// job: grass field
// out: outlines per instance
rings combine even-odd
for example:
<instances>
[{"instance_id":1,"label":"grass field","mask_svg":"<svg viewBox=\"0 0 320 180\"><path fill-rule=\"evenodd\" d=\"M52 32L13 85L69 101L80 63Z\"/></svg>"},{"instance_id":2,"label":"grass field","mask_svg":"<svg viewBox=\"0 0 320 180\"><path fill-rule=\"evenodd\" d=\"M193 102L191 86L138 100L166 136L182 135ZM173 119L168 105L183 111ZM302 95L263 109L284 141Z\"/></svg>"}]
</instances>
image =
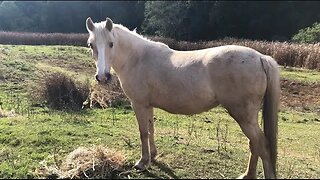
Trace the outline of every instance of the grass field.
<instances>
[{"instance_id":1,"label":"grass field","mask_svg":"<svg viewBox=\"0 0 320 180\"><path fill-rule=\"evenodd\" d=\"M129 171L140 156L140 143L137 125L133 111L127 108L89 109L75 112L69 111L60 111L37 105L30 98L30 94L36 93L37 88L51 72L62 72L82 82L91 81L95 71L94 63L87 48L68 46L35 46L13 45L0 45L0 106L6 117L0 118L0 178L45 178L35 172L44 164L51 165L59 165L66 155L80 146L89 147L96 145L103 145L123 153L126 157L125 168ZM159 154L157 163L155 163L145 172L131 171L121 178L235 178L245 171L249 154L248 144L247 140L236 123L226 112L223 108L219 107L201 114L192 116L173 115L158 109L155 110L156 142ZM278 178L320 178L320 143L319 139L320 125L320 72L315 70L281 67L282 90L281 105L279 117ZM258 177L263 178L261 162L259 160Z\"/></svg>"}]
</instances>

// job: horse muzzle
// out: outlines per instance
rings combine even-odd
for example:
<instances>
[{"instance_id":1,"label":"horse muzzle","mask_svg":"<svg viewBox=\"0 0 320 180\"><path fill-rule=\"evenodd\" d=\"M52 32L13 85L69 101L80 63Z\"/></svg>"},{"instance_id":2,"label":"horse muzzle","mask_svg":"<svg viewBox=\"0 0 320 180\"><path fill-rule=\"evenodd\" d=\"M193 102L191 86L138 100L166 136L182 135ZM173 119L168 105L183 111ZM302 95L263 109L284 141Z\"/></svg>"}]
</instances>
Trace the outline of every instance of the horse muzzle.
<instances>
[{"instance_id":1,"label":"horse muzzle","mask_svg":"<svg viewBox=\"0 0 320 180\"><path fill-rule=\"evenodd\" d=\"M105 84L106 84L111 81L112 77L113 76L109 73L107 73L102 77L101 77L97 74L95 77L98 82L98 83Z\"/></svg>"}]
</instances>

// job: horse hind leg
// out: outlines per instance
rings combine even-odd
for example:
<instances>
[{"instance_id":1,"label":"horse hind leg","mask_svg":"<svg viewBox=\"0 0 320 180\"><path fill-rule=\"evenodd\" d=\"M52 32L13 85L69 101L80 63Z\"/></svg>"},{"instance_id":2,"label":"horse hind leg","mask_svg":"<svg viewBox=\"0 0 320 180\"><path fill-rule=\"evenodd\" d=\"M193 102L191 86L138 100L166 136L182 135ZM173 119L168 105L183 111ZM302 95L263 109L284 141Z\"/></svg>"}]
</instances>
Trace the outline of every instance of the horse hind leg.
<instances>
[{"instance_id":1,"label":"horse hind leg","mask_svg":"<svg viewBox=\"0 0 320 180\"><path fill-rule=\"evenodd\" d=\"M275 178L275 175L272 169L272 165L270 155L268 149L267 142L264 134L260 128L258 122L258 113L259 109L255 108L248 108L248 106L242 106L235 109L228 109L229 113L237 122L240 126L243 132L249 140L249 144L251 153L250 156L249 161L246 172L238 178L245 178L252 179L256 178L256 170L258 158L260 156L262 160L263 164L264 171L265 177L269 179L271 178ZM259 107L258 105L253 107Z\"/></svg>"},{"instance_id":2,"label":"horse hind leg","mask_svg":"<svg viewBox=\"0 0 320 180\"><path fill-rule=\"evenodd\" d=\"M257 155L261 157L263 163L264 173L266 178L268 179L275 178L272 168L271 160L267 145L267 142L264 134L260 128L259 129L258 123L251 123L249 124L244 124L240 125L242 130L249 139L250 141L250 146L251 154L249 163L246 174L248 178L252 178L249 176L255 176L256 172L257 158L258 160Z\"/></svg>"},{"instance_id":3,"label":"horse hind leg","mask_svg":"<svg viewBox=\"0 0 320 180\"><path fill-rule=\"evenodd\" d=\"M256 179L256 170L258 159L259 158L258 153L256 149L253 145L253 144L249 139L250 152L251 150L250 155L248 163L246 172L238 177L238 179Z\"/></svg>"}]
</instances>

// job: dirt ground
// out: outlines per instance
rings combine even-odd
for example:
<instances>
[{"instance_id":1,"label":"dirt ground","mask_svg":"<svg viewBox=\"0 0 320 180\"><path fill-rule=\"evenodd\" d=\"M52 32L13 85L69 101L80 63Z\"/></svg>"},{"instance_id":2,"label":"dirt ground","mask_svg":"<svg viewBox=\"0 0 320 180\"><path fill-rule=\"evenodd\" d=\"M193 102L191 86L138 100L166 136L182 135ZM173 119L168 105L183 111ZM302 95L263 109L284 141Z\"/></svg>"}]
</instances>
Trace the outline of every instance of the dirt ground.
<instances>
[{"instance_id":1,"label":"dirt ground","mask_svg":"<svg viewBox=\"0 0 320 180\"><path fill-rule=\"evenodd\" d=\"M286 79L281 79L281 97L280 99L281 103L281 107L287 107L292 108L299 111L308 112L317 112L320 116L320 83L304 83L296 81L294 81Z\"/></svg>"}]
</instances>

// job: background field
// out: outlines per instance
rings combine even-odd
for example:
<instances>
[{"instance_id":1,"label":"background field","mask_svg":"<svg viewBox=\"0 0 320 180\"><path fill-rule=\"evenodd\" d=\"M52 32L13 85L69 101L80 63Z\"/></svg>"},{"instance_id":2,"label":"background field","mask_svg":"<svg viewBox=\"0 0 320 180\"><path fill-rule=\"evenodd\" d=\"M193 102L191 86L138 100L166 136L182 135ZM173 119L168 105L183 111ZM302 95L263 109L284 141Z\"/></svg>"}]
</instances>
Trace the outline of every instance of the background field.
<instances>
[{"instance_id":1,"label":"background field","mask_svg":"<svg viewBox=\"0 0 320 180\"><path fill-rule=\"evenodd\" d=\"M80 146L89 147L96 145L103 145L121 152L126 155L125 169L129 171L140 155L140 143L137 125L133 111L127 107L122 107L102 109L96 108L77 111L56 110L47 107L44 102L38 102L33 99L44 82L52 72L60 72L83 84L92 84L95 68L94 63L87 48L83 47L53 45L49 46L15 45L0 45L0 103L1 107L0 130L0 178L34 178L47 177L36 172L43 164L59 166L67 154ZM208 112L192 116L172 115L156 108L155 113L156 139L159 153L158 163L152 165L148 171L140 172L132 171L121 178L235 178L245 171L249 152L246 138L238 126L222 107L218 107ZM254 46L259 50L277 56L278 62L286 66L281 66L281 85L282 93L279 120L278 178L318 178L320 174L320 143L319 139L320 123L320 99L319 44L311 45L303 45L254 41L227 40L220 43L230 43ZM210 46L214 46L214 42L196 43L177 42L169 39L161 39L176 49L195 49ZM258 177L263 178L263 170L259 161ZM311 69L303 69L299 67L308 67Z\"/></svg>"}]
</instances>

